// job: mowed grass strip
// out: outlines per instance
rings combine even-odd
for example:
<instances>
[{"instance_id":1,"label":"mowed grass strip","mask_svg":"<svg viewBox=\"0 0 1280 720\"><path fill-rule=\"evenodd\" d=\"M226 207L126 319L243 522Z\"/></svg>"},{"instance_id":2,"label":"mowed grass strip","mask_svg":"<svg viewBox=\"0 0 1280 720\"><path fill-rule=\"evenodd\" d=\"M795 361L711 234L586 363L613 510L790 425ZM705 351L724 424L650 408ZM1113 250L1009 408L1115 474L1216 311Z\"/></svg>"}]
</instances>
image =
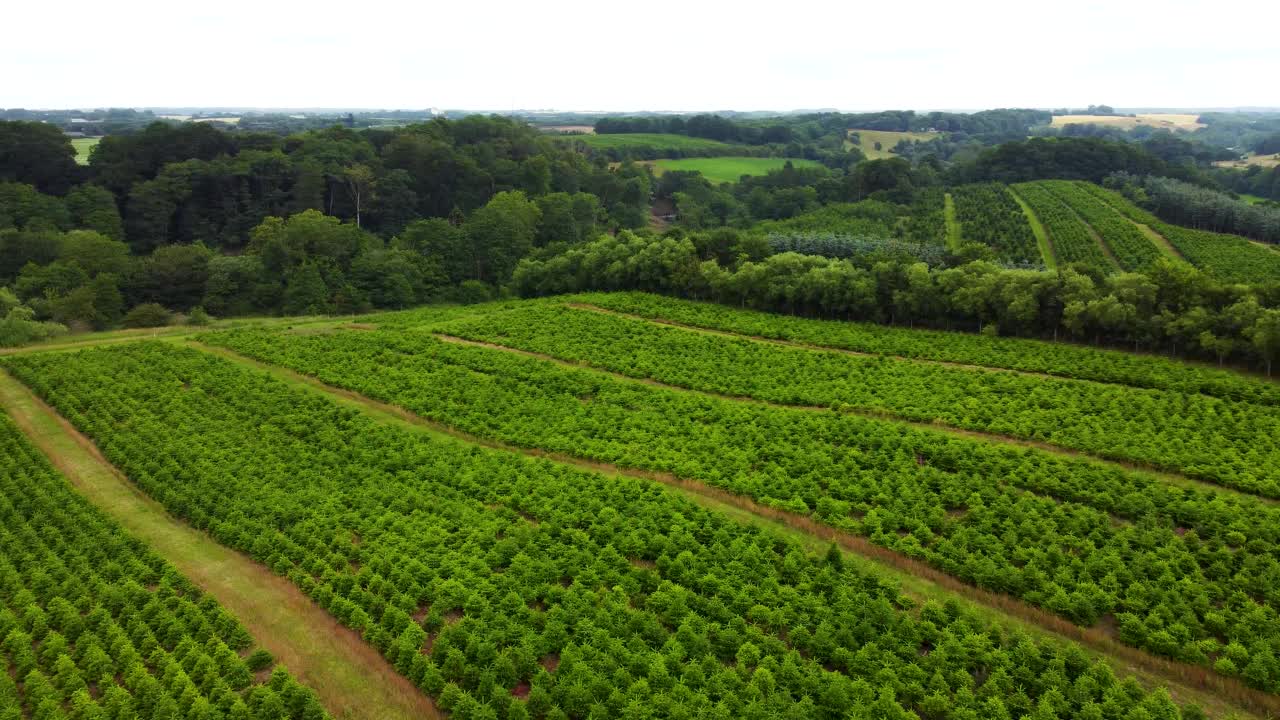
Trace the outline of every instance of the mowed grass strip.
<instances>
[{"instance_id":1,"label":"mowed grass strip","mask_svg":"<svg viewBox=\"0 0 1280 720\"><path fill-rule=\"evenodd\" d=\"M1047 231L1032 208L1028 204L1011 186L1007 188L1010 195L1018 204L1022 210L1033 232L1046 267L1053 272L1057 269L1057 263L1056 252Z\"/></svg>"},{"instance_id":2,"label":"mowed grass strip","mask_svg":"<svg viewBox=\"0 0 1280 720\"><path fill-rule=\"evenodd\" d=\"M343 626L286 579L168 514L160 505L131 484L105 460L90 441L10 375L0 372L0 400L14 421L76 489L220 603L243 623L257 642L270 651L301 682L313 688L330 714L338 720L409 720L444 717L427 697L402 676L356 633Z\"/></svg>"},{"instance_id":3,"label":"mowed grass strip","mask_svg":"<svg viewBox=\"0 0 1280 720\"><path fill-rule=\"evenodd\" d=\"M764 175L773 170L781 169L789 162L798 168L819 167L820 163L811 160L779 158L733 157L713 157L707 158L663 159L651 162L656 174L668 171L698 171L711 183L729 183L736 182L743 176L757 176Z\"/></svg>"},{"instance_id":4,"label":"mowed grass strip","mask_svg":"<svg viewBox=\"0 0 1280 720\"><path fill-rule=\"evenodd\" d=\"M80 165L88 165L90 155L93 149L101 141L101 137L91 137L87 138L73 138L71 141L72 145L76 152L76 163Z\"/></svg>"}]
</instances>

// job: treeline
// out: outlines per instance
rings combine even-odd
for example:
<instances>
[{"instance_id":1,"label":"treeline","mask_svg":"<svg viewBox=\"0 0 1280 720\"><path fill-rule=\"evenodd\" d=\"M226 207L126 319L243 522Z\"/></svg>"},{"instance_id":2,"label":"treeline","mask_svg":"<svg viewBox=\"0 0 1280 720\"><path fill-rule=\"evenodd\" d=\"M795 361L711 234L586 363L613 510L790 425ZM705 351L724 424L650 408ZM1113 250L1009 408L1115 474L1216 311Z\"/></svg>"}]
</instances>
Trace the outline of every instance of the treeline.
<instances>
[{"instance_id":1,"label":"treeline","mask_svg":"<svg viewBox=\"0 0 1280 720\"><path fill-rule=\"evenodd\" d=\"M648 220L652 176L634 164L612 169L558 144L519 122L500 118L471 117L392 130L354 131L341 127L285 137L251 133L230 134L203 124L151 125L141 132L102 139L88 167L76 166L68 139L54 127L40 123L0 121L0 287L9 287L0 306L0 344L11 345L46 337L66 328L102 329L121 324L164 324L172 311L223 314L332 312L405 306L435 299L485 297L508 280L517 260L539 247L584 241L607 229L643 226Z\"/></svg>"},{"instance_id":2,"label":"treeline","mask_svg":"<svg viewBox=\"0 0 1280 720\"><path fill-rule=\"evenodd\" d=\"M1256 145L1267 137L1280 133L1280 113L1272 112L1211 112L1201 114L1198 120L1207 126L1195 131L1194 135L1200 141L1213 146L1236 149L1254 149Z\"/></svg>"},{"instance_id":3,"label":"treeline","mask_svg":"<svg viewBox=\"0 0 1280 720\"><path fill-rule=\"evenodd\" d=\"M1259 155L1267 155L1280 154L1280 132L1270 134L1260 137L1250 145L1250 149L1255 153Z\"/></svg>"},{"instance_id":4,"label":"treeline","mask_svg":"<svg viewBox=\"0 0 1280 720\"><path fill-rule=\"evenodd\" d=\"M1276 202L1280 202L1280 165L1267 168L1257 165L1251 165L1247 168L1242 170L1219 169L1214 172L1213 177L1222 186L1228 190L1233 192L1252 195Z\"/></svg>"},{"instance_id":5,"label":"treeline","mask_svg":"<svg viewBox=\"0 0 1280 720\"><path fill-rule=\"evenodd\" d=\"M1162 219L1176 224L1204 230L1240 235L1271 243L1280 242L1280 208L1250 204L1220 192L1164 177L1145 176L1140 177L1118 172L1106 179L1107 186L1118 190L1136 203L1149 209Z\"/></svg>"},{"instance_id":6,"label":"treeline","mask_svg":"<svg viewBox=\"0 0 1280 720\"><path fill-rule=\"evenodd\" d=\"M75 185L89 183L110 190L121 216L126 239L137 253L172 243L202 242L212 248L240 250L263 217L292 215L310 209L347 220L388 239L414 219L472 212L499 192L519 190L533 197L559 192L588 192L598 197L610 224L632 228L646 222L649 176L635 167L614 171L554 142L523 123L503 118L473 116L457 121L437 120L400 129L355 131L340 127L284 137L258 133L231 134L198 122L174 126L157 123L138 133L103 138L86 169L75 165L70 144L57 129L36 123L0 123L0 180L29 184L43 193L62 197Z\"/></svg>"},{"instance_id":7,"label":"treeline","mask_svg":"<svg viewBox=\"0 0 1280 720\"><path fill-rule=\"evenodd\" d=\"M165 245L144 256L131 255L129 245L99 232L78 229L63 233L55 230L0 231L0 287L12 285L0 295L0 328L0 346L39 340L59 331L44 320L79 329L105 329L122 323L128 326L164 325L171 320L169 311L193 312L196 317L283 313L291 315L364 312L375 308L402 308L435 300L479 301L490 296L493 287L507 282L518 260L536 249L583 242L598 235L602 212L596 196L584 193L554 193L530 199L519 191L502 192L465 218L415 220L389 241L354 225L310 209L286 218L268 217L252 230L244 252L222 255L202 244Z\"/></svg>"},{"instance_id":8,"label":"treeline","mask_svg":"<svg viewBox=\"0 0 1280 720\"><path fill-rule=\"evenodd\" d=\"M1145 274L1127 273L1106 276L1087 266L1068 266L1057 271L1010 270L982 260L951 267L934 267L890 252L841 260L790 253L726 264L716 261L717 247L699 246L698 238L675 232L656 239L625 232L572 248L551 258L522 260L514 272L513 287L523 297L593 290L641 290L807 316L981 331L988 334L1076 340L1243 364L1268 370L1280 354L1280 283L1261 288L1223 284L1184 264L1161 260Z\"/></svg>"},{"instance_id":9,"label":"treeline","mask_svg":"<svg viewBox=\"0 0 1280 720\"><path fill-rule=\"evenodd\" d=\"M1025 136L1030 128L1051 122L1051 115L1048 111L1029 109L994 109L972 113L958 113L940 112L918 113L909 110L868 113L820 113L792 116L785 119L787 123L807 133L813 133L816 127L823 131L855 129L907 132L935 131L976 137L991 143Z\"/></svg>"},{"instance_id":10,"label":"treeline","mask_svg":"<svg viewBox=\"0 0 1280 720\"><path fill-rule=\"evenodd\" d=\"M700 114L689 117L677 116L607 117L596 120L594 127L597 134L663 133L684 135L726 142L737 142L754 145L769 144L783 144L793 141L792 129L783 124L771 124L762 127L744 124L718 115Z\"/></svg>"},{"instance_id":11,"label":"treeline","mask_svg":"<svg viewBox=\"0 0 1280 720\"><path fill-rule=\"evenodd\" d=\"M0 121L22 121L35 122L48 125L58 130L81 133L86 136L102 136L112 134L134 132L162 119L149 110L138 110L130 108L80 109L54 110L30 110L22 108L0 109Z\"/></svg>"},{"instance_id":12,"label":"treeline","mask_svg":"<svg viewBox=\"0 0 1280 720\"><path fill-rule=\"evenodd\" d=\"M995 182L1013 183L1044 179L1061 179L1084 180L1099 183L1108 175L1115 172L1126 172L1138 175L1186 175L1187 171L1182 167L1171 165L1142 145L1109 141L1098 138L1061 138L1033 138L1025 141L1005 143L985 151L971 162L952 168L951 179L958 182Z\"/></svg>"},{"instance_id":13,"label":"treeline","mask_svg":"<svg viewBox=\"0 0 1280 720\"><path fill-rule=\"evenodd\" d=\"M972 142L984 145L1024 138L1032 127L1049 123L1052 117L1048 111L1026 109L997 109L971 113L889 111L870 113L813 113L740 120L717 115L613 117L600 118L594 125L597 134L656 133L678 134L744 144L784 144L794 142L816 142L829 138L843 139L849 129L896 131L934 131L954 135L949 141L963 145Z\"/></svg>"},{"instance_id":14,"label":"treeline","mask_svg":"<svg viewBox=\"0 0 1280 720\"><path fill-rule=\"evenodd\" d=\"M830 205L871 199L904 205L912 204L917 190L940 183L940 173L935 166L925 163L914 165L897 157L884 160L863 161L846 168L809 167L797 168L788 163L783 168L761 176L747 177L729 186L714 186L697 173L670 171L656 179L655 195L673 199L678 209L680 226L690 229L705 229L725 226L745 228L762 221L784 220L820 211ZM849 231L841 218L833 218L843 231Z\"/></svg>"}]
</instances>

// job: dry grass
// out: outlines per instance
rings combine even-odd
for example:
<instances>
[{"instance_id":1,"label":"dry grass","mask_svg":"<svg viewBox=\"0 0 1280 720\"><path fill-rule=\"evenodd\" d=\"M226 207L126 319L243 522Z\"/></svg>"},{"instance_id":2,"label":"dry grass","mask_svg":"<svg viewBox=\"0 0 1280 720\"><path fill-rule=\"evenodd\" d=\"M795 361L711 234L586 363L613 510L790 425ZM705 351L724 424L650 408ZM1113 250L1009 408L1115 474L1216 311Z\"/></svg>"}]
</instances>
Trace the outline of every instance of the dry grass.
<instances>
[{"instance_id":1,"label":"dry grass","mask_svg":"<svg viewBox=\"0 0 1280 720\"><path fill-rule=\"evenodd\" d=\"M1237 160L1219 161L1212 164L1217 167L1243 169L1253 165L1259 166L1265 168L1271 168L1280 166L1280 154L1268 155L1258 155L1250 153L1248 156Z\"/></svg>"},{"instance_id":2,"label":"dry grass","mask_svg":"<svg viewBox=\"0 0 1280 720\"><path fill-rule=\"evenodd\" d=\"M1086 115L1061 115L1053 117L1051 125L1057 127L1073 124L1090 124L1127 129L1144 126L1189 132L1206 126L1198 121L1198 114L1149 113L1132 116Z\"/></svg>"},{"instance_id":3,"label":"dry grass","mask_svg":"<svg viewBox=\"0 0 1280 720\"><path fill-rule=\"evenodd\" d=\"M267 649L302 682L312 688L335 720L408 720L443 717L429 698L403 677L354 631L345 627L284 578L168 514L162 506L133 485L104 459L94 444L11 376L0 372L0 400L22 430L79 492L165 559L238 618L261 646Z\"/></svg>"}]
</instances>

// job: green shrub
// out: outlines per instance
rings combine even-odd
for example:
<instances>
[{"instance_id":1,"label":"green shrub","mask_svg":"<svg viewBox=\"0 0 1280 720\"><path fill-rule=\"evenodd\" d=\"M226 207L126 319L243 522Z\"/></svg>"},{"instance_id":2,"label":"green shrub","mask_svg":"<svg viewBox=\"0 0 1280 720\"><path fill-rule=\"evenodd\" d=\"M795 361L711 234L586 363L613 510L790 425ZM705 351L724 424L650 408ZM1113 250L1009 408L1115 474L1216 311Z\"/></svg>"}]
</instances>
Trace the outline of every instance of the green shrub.
<instances>
[{"instance_id":1,"label":"green shrub","mask_svg":"<svg viewBox=\"0 0 1280 720\"><path fill-rule=\"evenodd\" d=\"M145 328L166 326L173 320L172 313L159 304L153 303L144 303L135 307L128 312L124 318L123 325L128 328Z\"/></svg>"},{"instance_id":2,"label":"green shrub","mask_svg":"<svg viewBox=\"0 0 1280 720\"><path fill-rule=\"evenodd\" d=\"M189 313L186 321L188 325L197 326L206 326L210 324L213 319L202 306L198 306Z\"/></svg>"},{"instance_id":3,"label":"green shrub","mask_svg":"<svg viewBox=\"0 0 1280 720\"><path fill-rule=\"evenodd\" d=\"M269 651L260 648L249 655L245 662L248 668L254 672L258 672L271 666L274 662L274 657Z\"/></svg>"}]
</instances>

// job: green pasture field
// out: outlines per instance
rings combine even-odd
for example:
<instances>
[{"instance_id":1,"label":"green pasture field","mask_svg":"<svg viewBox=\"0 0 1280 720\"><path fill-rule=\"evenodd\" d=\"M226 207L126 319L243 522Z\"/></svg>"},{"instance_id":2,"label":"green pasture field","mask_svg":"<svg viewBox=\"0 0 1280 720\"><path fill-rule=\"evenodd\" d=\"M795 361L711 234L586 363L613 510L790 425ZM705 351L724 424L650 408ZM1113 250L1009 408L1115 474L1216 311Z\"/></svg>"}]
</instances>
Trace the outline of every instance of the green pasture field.
<instances>
[{"instance_id":1,"label":"green pasture field","mask_svg":"<svg viewBox=\"0 0 1280 720\"><path fill-rule=\"evenodd\" d=\"M84 165L88 165L90 155L93 149L101 141L101 137L91 137L87 138L73 138L71 142L76 151L76 160L77 164Z\"/></svg>"},{"instance_id":2,"label":"green pasture field","mask_svg":"<svg viewBox=\"0 0 1280 720\"><path fill-rule=\"evenodd\" d=\"M731 157L704 158L663 159L650 162L657 175L669 170L698 171L712 183L736 182L743 175L764 175L773 170L783 168L788 161L796 167L817 167L821 165L815 161L800 159L775 158Z\"/></svg>"}]
</instances>

